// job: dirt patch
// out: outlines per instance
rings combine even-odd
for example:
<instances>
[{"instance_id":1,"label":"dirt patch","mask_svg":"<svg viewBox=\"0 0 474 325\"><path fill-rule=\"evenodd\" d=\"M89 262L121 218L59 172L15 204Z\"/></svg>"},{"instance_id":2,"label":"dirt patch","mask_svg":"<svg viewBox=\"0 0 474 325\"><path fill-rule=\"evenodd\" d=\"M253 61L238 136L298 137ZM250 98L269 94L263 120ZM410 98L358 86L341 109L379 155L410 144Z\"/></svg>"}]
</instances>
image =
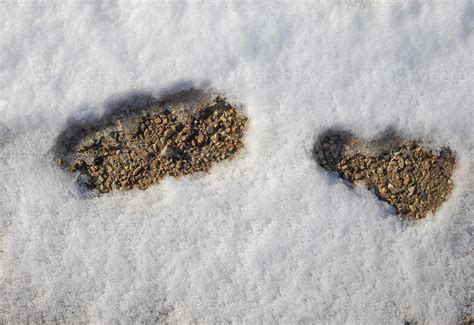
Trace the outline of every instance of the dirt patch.
<instances>
[{"instance_id":1,"label":"dirt patch","mask_svg":"<svg viewBox=\"0 0 474 325\"><path fill-rule=\"evenodd\" d=\"M80 183L104 193L116 190L129 190L135 188L145 189L151 185L158 182L166 176L182 176L197 172L206 172L217 162L232 158L243 146L242 139L247 122L247 118L243 113L220 96L209 94L197 90L193 90L174 95L159 101L149 99L138 109L131 107L121 108L119 113L107 117L98 123L82 130L75 128L65 133L64 139L60 139L57 152L58 164L77 175Z\"/></svg>"},{"instance_id":2,"label":"dirt patch","mask_svg":"<svg viewBox=\"0 0 474 325\"><path fill-rule=\"evenodd\" d=\"M391 131L379 139L371 141L360 139L349 132L338 130L330 130L322 135L315 147L315 157L319 164L327 170L337 172L340 177L358 185L364 186L374 191L377 197L394 207L398 213L410 220L424 218L428 212L434 212L446 199L453 188L452 176L455 163L455 156L449 148L432 149L422 145L418 141L405 139Z\"/></svg>"}]
</instances>

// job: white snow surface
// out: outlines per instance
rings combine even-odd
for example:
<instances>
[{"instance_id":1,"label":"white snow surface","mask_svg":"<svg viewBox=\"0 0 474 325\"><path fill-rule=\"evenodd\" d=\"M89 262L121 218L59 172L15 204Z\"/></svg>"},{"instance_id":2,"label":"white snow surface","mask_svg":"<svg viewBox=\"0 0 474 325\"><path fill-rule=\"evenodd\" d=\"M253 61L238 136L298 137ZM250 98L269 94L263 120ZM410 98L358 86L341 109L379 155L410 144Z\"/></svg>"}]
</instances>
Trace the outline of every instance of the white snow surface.
<instances>
[{"instance_id":1,"label":"white snow surface","mask_svg":"<svg viewBox=\"0 0 474 325\"><path fill-rule=\"evenodd\" d=\"M123 324L163 322L232 323L400 324L406 321L434 324L456 324L467 309L473 284L472 233L474 176L473 101L474 78L473 41L474 5L472 1L337 0L280 1L196 0L93 1L1 0L0 23L0 323L86 323ZM83 196L72 177L54 165L51 148L71 119L93 119L103 113L112 102L140 93L161 94L190 86L215 89L241 104L250 121L243 151L236 160L217 164L211 173L167 179L151 188L91 198ZM457 152L454 193L438 212L415 225L404 225L390 208L365 189L352 189L317 165L311 153L318 135L333 126L347 127L361 136L372 137L390 126L411 137L420 137L432 145L448 145Z\"/></svg>"}]
</instances>

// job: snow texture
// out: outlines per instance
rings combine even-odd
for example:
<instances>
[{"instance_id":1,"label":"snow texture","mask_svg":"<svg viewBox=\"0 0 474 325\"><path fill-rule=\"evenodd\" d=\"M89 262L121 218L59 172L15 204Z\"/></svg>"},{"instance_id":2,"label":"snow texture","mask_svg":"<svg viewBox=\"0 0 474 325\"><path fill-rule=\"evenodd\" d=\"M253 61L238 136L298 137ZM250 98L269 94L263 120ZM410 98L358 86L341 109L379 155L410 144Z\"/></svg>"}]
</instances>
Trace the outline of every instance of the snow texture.
<instances>
[{"instance_id":1,"label":"snow texture","mask_svg":"<svg viewBox=\"0 0 474 325\"><path fill-rule=\"evenodd\" d=\"M100 1L0 0L0 245L0 323L48 322L124 324L162 322L304 323L399 324L409 320L433 324L455 324L466 310L473 284L472 234L474 178L473 99L474 80L473 39L474 3L470 0L309 0L305 1L189 0ZM250 120L245 149L236 160L219 164L211 172L178 179L170 178L149 189L93 198L84 196L69 176L54 165L51 150L59 133L75 119L93 120L122 100L149 94L156 96L191 86L213 88L242 104ZM454 193L438 212L414 226L404 225L388 206L364 189L352 189L317 165L311 153L318 135L334 126L349 128L362 137L373 137L389 126L434 145L449 145L458 155Z\"/></svg>"}]
</instances>

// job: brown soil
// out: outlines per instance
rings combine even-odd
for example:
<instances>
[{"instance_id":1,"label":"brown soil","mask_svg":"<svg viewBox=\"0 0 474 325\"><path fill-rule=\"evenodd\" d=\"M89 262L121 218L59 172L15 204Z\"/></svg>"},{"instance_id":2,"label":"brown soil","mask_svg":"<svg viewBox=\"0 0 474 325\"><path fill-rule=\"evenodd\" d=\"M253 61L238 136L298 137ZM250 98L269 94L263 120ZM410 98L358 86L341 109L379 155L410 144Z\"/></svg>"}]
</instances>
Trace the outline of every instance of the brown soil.
<instances>
[{"instance_id":1,"label":"brown soil","mask_svg":"<svg viewBox=\"0 0 474 325\"><path fill-rule=\"evenodd\" d=\"M110 121L92 129L87 134L70 145L59 156L58 163L77 175L79 182L101 192L109 192L115 190L129 190L135 188L144 189L168 176L180 176L209 170L214 163L231 158L243 147L242 139L248 119L235 107L219 96L211 96L200 93L191 97L186 94L151 104L150 106L137 112L115 116Z\"/></svg>"},{"instance_id":2,"label":"brown soil","mask_svg":"<svg viewBox=\"0 0 474 325\"><path fill-rule=\"evenodd\" d=\"M315 156L320 165L326 169L337 172L340 177L353 183L362 185L373 190L377 197L394 207L397 212L409 220L424 218L428 212L433 212L444 202L453 188L452 176L455 163L455 156L449 148L442 148L438 150L433 150L413 140L408 140L391 133L377 140L369 141L358 139L349 132L332 130L322 136L315 149Z\"/></svg>"}]
</instances>

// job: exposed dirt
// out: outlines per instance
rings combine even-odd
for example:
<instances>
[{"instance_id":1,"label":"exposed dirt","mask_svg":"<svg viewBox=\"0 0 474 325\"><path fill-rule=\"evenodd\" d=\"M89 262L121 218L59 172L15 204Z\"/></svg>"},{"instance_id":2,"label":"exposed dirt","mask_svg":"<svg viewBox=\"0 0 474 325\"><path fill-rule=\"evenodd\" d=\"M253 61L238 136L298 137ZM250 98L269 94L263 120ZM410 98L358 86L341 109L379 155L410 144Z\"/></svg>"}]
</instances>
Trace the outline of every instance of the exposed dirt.
<instances>
[{"instance_id":1,"label":"exposed dirt","mask_svg":"<svg viewBox=\"0 0 474 325\"><path fill-rule=\"evenodd\" d=\"M101 192L109 192L115 190L129 190L135 188L144 189L157 182L167 175L180 176L198 172L208 171L212 165L222 160L232 158L243 146L242 139L247 122L245 115L235 107L219 96L212 96L199 92L178 94L171 98L151 104L144 109L116 115L85 132L85 134L63 144L58 156L58 164L77 174L79 182Z\"/></svg>"},{"instance_id":2,"label":"exposed dirt","mask_svg":"<svg viewBox=\"0 0 474 325\"><path fill-rule=\"evenodd\" d=\"M373 190L377 197L394 207L398 213L410 220L424 218L428 212L433 212L444 202L454 186L451 178L455 164L455 156L449 148L442 148L438 150L431 149L414 140L408 140L396 135L392 132L377 140L369 141L359 139L349 132L332 130L325 133L315 147L315 156L320 165L326 169L337 172L339 176L353 183L361 185Z\"/></svg>"}]
</instances>

